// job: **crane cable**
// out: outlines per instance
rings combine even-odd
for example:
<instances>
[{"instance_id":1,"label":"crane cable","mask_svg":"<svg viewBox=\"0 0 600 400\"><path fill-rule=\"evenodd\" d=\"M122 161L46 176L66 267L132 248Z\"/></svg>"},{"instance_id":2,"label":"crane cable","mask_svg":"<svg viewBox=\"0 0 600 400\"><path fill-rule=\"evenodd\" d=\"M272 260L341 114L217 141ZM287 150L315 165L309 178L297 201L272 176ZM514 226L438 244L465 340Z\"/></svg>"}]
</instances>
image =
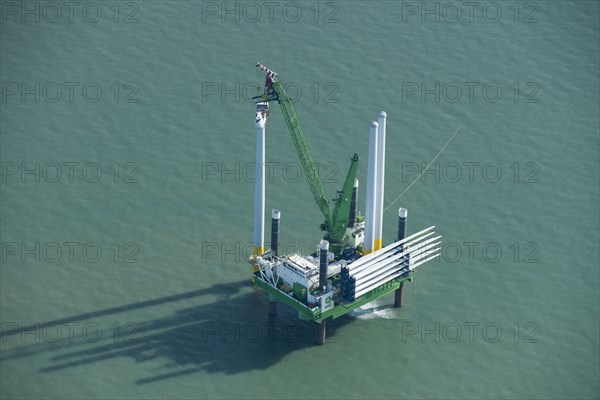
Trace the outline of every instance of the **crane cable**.
<instances>
[{"instance_id":1,"label":"crane cable","mask_svg":"<svg viewBox=\"0 0 600 400\"><path fill-rule=\"evenodd\" d=\"M339 138L337 134L322 121L311 108L307 105L299 98L298 97L297 101L304 106L323 127L347 150L349 156L352 157L355 152L351 152L353 151ZM279 77L278 80L283 84L281 85L285 85L285 84Z\"/></svg>"},{"instance_id":2,"label":"crane cable","mask_svg":"<svg viewBox=\"0 0 600 400\"><path fill-rule=\"evenodd\" d=\"M427 166L411 183L406 189L389 204L384 208L383 213L387 210L398 200L414 185L429 168L436 160L441 154L453 139L460 130L464 122L461 122L459 126L451 136L446 143L440 150L437 154L430 162Z\"/></svg>"}]
</instances>

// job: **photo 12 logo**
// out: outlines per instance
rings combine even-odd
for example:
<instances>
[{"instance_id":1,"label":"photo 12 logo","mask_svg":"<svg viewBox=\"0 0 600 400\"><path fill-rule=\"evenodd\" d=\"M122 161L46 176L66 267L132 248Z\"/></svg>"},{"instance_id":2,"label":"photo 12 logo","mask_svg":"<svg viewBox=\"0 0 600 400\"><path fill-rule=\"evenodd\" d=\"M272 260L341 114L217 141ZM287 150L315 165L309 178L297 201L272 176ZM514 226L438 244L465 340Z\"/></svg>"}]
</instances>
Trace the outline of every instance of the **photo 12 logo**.
<instances>
[{"instance_id":1,"label":"photo 12 logo","mask_svg":"<svg viewBox=\"0 0 600 400\"><path fill-rule=\"evenodd\" d=\"M253 242L247 241L242 242L236 241L204 241L201 245L201 259L203 263L220 263L222 264L230 262L238 263L248 261L251 256L253 256L255 247ZM279 242L279 250L281 254L304 254L308 252L311 253L318 250L320 241L312 243L301 243L292 241L290 242ZM265 242L265 247L270 248L271 242Z\"/></svg>"},{"instance_id":2,"label":"photo 12 logo","mask_svg":"<svg viewBox=\"0 0 600 400\"><path fill-rule=\"evenodd\" d=\"M401 181L404 183L418 179L423 183L483 183L496 184L502 180L517 184L532 184L539 183L539 172L540 168L539 164L533 161L518 161L503 163L492 161L462 161L436 162L429 165L425 162L407 161L403 161L400 166Z\"/></svg>"},{"instance_id":3,"label":"photo 12 logo","mask_svg":"<svg viewBox=\"0 0 600 400\"><path fill-rule=\"evenodd\" d=\"M534 104L539 103L539 98L540 86L535 82L479 82L475 81L463 82L452 81L448 82L402 82L401 87L401 95L403 103L411 102L432 103L473 103L479 101L483 101L487 103L497 103L503 99L509 100L515 103Z\"/></svg>"},{"instance_id":4,"label":"photo 12 logo","mask_svg":"<svg viewBox=\"0 0 600 400\"><path fill-rule=\"evenodd\" d=\"M115 343L137 343L136 336L138 332L138 327L136 323L132 322L120 323L122 322L115 322L109 325L94 321L86 322L42 323L2 322L0 334L2 343L7 343L10 338L15 338L19 343L26 344L43 343L48 342L55 343L59 342L76 343L96 343L102 340L111 340Z\"/></svg>"},{"instance_id":5,"label":"photo 12 logo","mask_svg":"<svg viewBox=\"0 0 600 400\"><path fill-rule=\"evenodd\" d=\"M534 24L539 22L539 16L540 8L537 3L529 1L483 2L475 1L446 1L442 2L436 1L401 1L401 19L402 23L460 23L464 22L473 23L479 22L488 23L497 23L502 20L517 23L523 23Z\"/></svg>"},{"instance_id":6,"label":"photo 12 logo","mask_svg":"<svg viewBox=\"0 0 600 400\"><path fill-rule=\"evenodd\" d=\"M269 183L277 181L282 181L288 183L304 182L304 174L302 164L295 162L288 162L270 161L265 163L264 167L254 162L245 163L233 162L205 162L201 163L201 182L237 183L243 182L250 183L256 183L262 176L265 181ZM339 165L334 162L327 162L323 163L314 163L323 183L339 183L337 175L339 171Z\"/></svg>"},{"instance_id":7,"label":"photo 12 logo","mask_svg":"<svg viewBox=\"0 0 600 400\"><path fill-rule=\"evenodd\" d=\"M425 343L431 342L436 343L456 343L461 342L472 343L476 342L495 343L500 342L503 338L514 343L525 343L529 344L538 343L539 339L536 337L539 332L539 325L532 321L521 323L517 321L510 324L502 324L498 322L490 321L481 322L475 321L455 322L457 321L445 322L420 322L402 321L400 329L402 342L407 343L407 341Z\"/></svg>"},{"instance_id":8,"label":"photo 12 logo","mask_svg":"<svg viewBox=\"0 0 600 400\"><path fill-rule=\"evenodd\" d=\"M441 252L441 256L436 258L434 262L442 262L454 264L459 263L489 263L494 264L498 263L502 260L516 264L536 264L540 262L538 258L540 251L540 246L535 241L514 242L506 244L493 241L466 241L460 242L450 241L442 242Z\"/></svg>"},{"instance_id":9,"label":"photo 12 logo","mask_svg":"<svg viewBox=\"0 0 600 400\"><path fill-rule=\"evenodd\" d=\"M231 83L223 82L207 81L202 83L202 103L219 102L224 103L229 102L238 103L242 101L255 104L257 100L252 98L262 94L261 89L261 84L258 82L235 82ZM303 101L308 101L314 103L338 103L339 85L335 82L326 82L324 83L314 82L310 84L303 84L295 82L281 83L286 93L292 102Z\"/></svg>"},{"instance_id":10,"label":"photo 12 logo","mask_svg":"<svg viewBox=\"0 0 600 400\"><path fill-rule=\"evenodd\" d=\"M242 323L238 322L218 321L210 320L201 323L198 332L198 338L200 342L205 343L217 342L222 343L294 343L312 341L314 338L316 326L303 323L288 323L270 322L266 323L246 322ZM333 335L336 329L335 324L329 324L328 327L329 332L328 343L336 343L337 341Z\"/></svg>"},{"instance_id":11,"label":"photo 12 logo","mask_svg":"<svg viewBox=\"0 0 600 400\"><path fill-rule=\"evenodd\" d=\"M140 247L138 243L131 241L123 243L113 242L114 243L69 241L61 242L52 241L46 242L24 242L26 241L17 242L3 241L1 244L1 257L2 263L48 263L52 264L61 263L90 263L95 264L103 261L117 264L126 263L138 263Z\"/></svg>"},{"instance_id":12,"label":"photo 12 logo","mask_svg":"<svg viewBox=\"0 0 600 400\"><path fill-rule=\"evenodd\" d=\"M93 82L76 82L72 81L66 82L9 82L1 83L1 99L2 103L74 103L82 102L89 103L99 103L103 98L114 103L139 103L139 86L134 82L112 82L108 84Z\"/></svg>"},{"instance_id":13,"label":"photo 12 logo","mask_svg":"<svg viewBox=\"0 0 600 400\"><path fill-rule=\"evenodd\" d=\"M331 24L339 22L340 7L338 2L304 2L254 1L224 1L220 2L210 1L201 3L202 23L209 23L294 23L305 22Z\"/></svg>"},{"instance_id":14,"label":"photo 12 logo","mask_svg":"<svg viewBox=\"0 0 600 400\"><path fill-rule=\"evenodd\" d=\"M97 162L59 161L43 162L36 161L34 162L4 162L0 163L1 183L14 182L18 182L23 184L32 183L48 183L52 184L61 183L75 184L76 183L95 184L103 181L115 183L135 184L140 182L139 171L140 169L138 164L134 162L115 162L111 165L102 165Z\"/></svg>"},{"instance_id":15,"label":"photo 12 logo","mask_svg":"<svg viewBox=\"0 0 600 400\"><path fill-rule=\"evenodd\" d=\"M116 1L87 1L83 2L77 1L2 1L0 8L1 15L0 20L4 23L10 22L27 23L73 23L77 22L96 23L103 21L107 21L115 23L134 24L139 22L139 3L132 1Z\"/></svg>"}]
</instances>

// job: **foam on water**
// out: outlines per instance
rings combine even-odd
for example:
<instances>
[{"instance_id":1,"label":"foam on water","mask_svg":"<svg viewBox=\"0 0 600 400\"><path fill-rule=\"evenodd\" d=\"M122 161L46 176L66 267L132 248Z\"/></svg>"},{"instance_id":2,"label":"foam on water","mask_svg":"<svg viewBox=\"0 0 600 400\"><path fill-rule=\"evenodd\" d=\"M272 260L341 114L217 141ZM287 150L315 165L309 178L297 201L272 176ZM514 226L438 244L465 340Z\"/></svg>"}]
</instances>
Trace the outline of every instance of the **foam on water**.
<instances>
[{"instance_id":1,"label":"foam on water","mask_svg":"<svg viewBox=\"0 0 600 400\"><path fill-rule=\"evenodd\" d=\"M377 300L372 302L358 308L349 313L350 316L360 319L395 319L399 318L397 311L393 306L387 303L384 304L384 300Z\"/></svg>"}]
</instances>

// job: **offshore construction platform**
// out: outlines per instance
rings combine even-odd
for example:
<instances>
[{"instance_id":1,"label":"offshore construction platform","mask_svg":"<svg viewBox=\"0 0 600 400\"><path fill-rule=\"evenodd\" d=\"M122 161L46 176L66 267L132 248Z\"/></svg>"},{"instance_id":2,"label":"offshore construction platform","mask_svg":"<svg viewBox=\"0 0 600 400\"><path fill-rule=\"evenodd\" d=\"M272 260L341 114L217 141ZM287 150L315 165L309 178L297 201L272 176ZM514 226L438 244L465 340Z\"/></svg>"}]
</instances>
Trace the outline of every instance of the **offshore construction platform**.
<instances>
[{"instance_id":1,"label":"offshore construction platform","mask_svg":"<svg viewBox=\"0 0 600 400\"><path fill-rule=\"evenodd\" d=\"M354 153L342 190L338 191L331 207L305 138L293 104L277 77L276 73L259 63L257 67L266 73L264 93L256 97L256 125L257 134L256 163L260 173L255 186L254 230L254 254L249 260L252 265L252 283L268 293L269 313L275 316L277 301L283 302L297 311L300 319L316 322L315 340L316 344L324 344L326 336L326 320L340 317L355 309L395 291L395 307L402 307L404 282L413 280L415 268L439 256L440 236L436 236L432 226L406 237L407 209L399 208L397 241L383 247L382 231L384 192L386 113L381 111L377 121L370 124L370 134L365 217L358 212L358 155ZM272 209L271 247L265 251L264 240L265 206L265 129L269 113L269 102L278 102L315 201L326 220L320 226L324 234L318 249L311 255L292 254L286 255L279 252L280 210Z\"/></svg>"}]
</instances>

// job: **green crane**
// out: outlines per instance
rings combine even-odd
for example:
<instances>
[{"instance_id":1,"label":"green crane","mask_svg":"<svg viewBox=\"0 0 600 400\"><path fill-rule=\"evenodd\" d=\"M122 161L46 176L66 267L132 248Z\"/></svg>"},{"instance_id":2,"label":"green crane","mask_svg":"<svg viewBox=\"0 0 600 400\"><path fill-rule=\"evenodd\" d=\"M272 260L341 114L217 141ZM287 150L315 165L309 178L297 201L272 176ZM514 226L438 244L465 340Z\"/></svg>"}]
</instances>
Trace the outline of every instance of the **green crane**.
<instances>
[{"instance_id":1,"label":"green crane","mask_svg":"<svg viewBox=\"0 0 600 400\"><path fill-rule=\"evenodd\" d=\"M347 230L349 221L351 196L358 167L358 154L353 155L347 175L342 190L337 192L337 197L333 199L333 213L331 207L304 135L292 101L287 95L282 85L276 78L277 74L260 64L256 65L267 74L264 93L260 96L256 96L261 102L277 100L280 105L282 113L289 131L302 168L305 174L314 199L325 220L321 227L325 234L325 239L329 241L331 251L339 256L348 247L348 237Z\"/></svg>"}]
</instances>

